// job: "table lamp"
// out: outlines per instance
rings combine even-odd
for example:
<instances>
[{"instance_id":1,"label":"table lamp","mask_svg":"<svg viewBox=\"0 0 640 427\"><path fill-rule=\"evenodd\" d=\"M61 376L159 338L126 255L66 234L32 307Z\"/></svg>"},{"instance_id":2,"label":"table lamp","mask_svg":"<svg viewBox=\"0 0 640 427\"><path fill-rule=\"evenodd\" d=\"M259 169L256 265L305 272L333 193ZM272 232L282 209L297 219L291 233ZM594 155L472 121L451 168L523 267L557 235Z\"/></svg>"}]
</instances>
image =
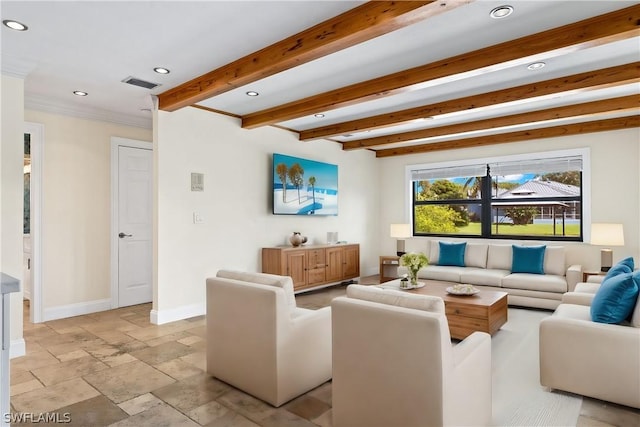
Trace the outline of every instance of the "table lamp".
<instances>
[{"instance_id":1,"label":"table lamp","mask_svg":"<svg viewBox=\"0 0 640 427\"><path fill-rule=\"evenodd\" d=\"M624 244L623 224L599 223L593 223L591 227L591 239L590 243L593 245L610 246L623 246ZM611 268L613 259L612 256L612 249L608 248L603 248L601 251L601 271L606 272Z\"/></svg>"},{"instance_id":2,"label":"table lamp","mask_svg":"<svg viewBox=\"0 0 640 427\"><path fill-rule=\"evenodd\" d=\"M411 228L410 224L390 224L390 236L397 239L397 256L402 256L405 252L405 238L411 237Z\"/></svg>"}]
</instances>

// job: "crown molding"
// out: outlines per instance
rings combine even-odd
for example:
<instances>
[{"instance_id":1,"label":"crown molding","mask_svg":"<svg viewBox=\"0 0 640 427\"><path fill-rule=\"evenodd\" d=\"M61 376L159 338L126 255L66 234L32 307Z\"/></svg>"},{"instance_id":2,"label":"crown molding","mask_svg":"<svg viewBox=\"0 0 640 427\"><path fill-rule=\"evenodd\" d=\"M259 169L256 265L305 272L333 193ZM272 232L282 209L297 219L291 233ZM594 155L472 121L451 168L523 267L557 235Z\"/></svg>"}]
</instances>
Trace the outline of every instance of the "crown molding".
<instances>
[{"instance_id":1,"label":"crown molding","mask_svg":"<svg viewBox=\"0 0 640 427\"><path fill-rule=\"evenodd\" d=\"M138 117L111 111L87 107L80 108L77 106L59 102L49 99L32 95L25 94L25 108L86 119L106 122L123 125L148 129L152 129L152 117Z\"/></svg>"}]
</instances>

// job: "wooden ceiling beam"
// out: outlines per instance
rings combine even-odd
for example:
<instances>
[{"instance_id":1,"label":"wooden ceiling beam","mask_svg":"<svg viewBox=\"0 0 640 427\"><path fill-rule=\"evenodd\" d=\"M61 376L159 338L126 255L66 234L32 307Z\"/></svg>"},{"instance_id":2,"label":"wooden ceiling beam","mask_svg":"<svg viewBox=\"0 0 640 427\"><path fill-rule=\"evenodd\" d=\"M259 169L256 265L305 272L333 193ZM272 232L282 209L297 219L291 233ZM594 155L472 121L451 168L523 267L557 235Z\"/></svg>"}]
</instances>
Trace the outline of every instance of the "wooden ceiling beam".
<instances>
[{"instance_id":1,"label":"wooden ceiling beam","mask_svg":"<svg viewBox=\"0 0 640 427\"><path fill-rule=\"evenodd\" d=\"M456 56L375 79L369 80L243 116L242 127L247 128L255 128L343 107L408 91L419 89L425 82L449 76L463 74L467 77L486 73L499 65L504 68L565 54L569 48L572 51L587 49L599 45L640 35L640 4L627 8L521 38Z\"/></svg>"},{"instance_id":2,"label":"wooden ceiling beam","mask_svg":"<svg viewBox=\"0 0 640 427\"><path fill-rule=\"evenodd\" d=\"M307 140L327 137L401 124L410 121L443 114L467 110L558 93L580 90L584 91L616 86L640 81L640 62L617 66L578 74L491 92L404 110L306 130L300 132L300 140Z\"/></svg>"},{"instance_id":3,"label":"wooden ceiling beam","mask_svg":"<svg viewBox=\"0 0 640 427\"><path fill-rule=\"evenodd\" d=\"M378 158L438 151L478 147L482 146L518 142L546 138L550 138L580 134L623 129L627 128L640 127L640 115L571 124L491 135L426 144L379 150L375 152Z\"/></svg>"},{"instance_id":4,"label":"wooden ceiling beam","mask_svg":"<svg viewBox=\"0 0 640 427\"><path fill-rule=\"evenodd\" d=\"M173 111L278 73L393 31L397 30L441 13L469 3L474 0L434 0L430 1L371 1L246 56L171 89L159 95L159 109L167 111Z\"/></svg>"},{"instance_id":5,"label":"wooden ceiling beam","mask_svg":"<svg viewBox=\"0 0 640 427\"><path fill-rule=\"evenodd\" d=\"M640 107L640 94L626 96L595 101L511 115L469 122L448 125L407 132L344 142L342 144L344 150L360 149L441 136L496 128L557 119L590 115L609 112L636 110Z\"/></svg>"}]
</instances>

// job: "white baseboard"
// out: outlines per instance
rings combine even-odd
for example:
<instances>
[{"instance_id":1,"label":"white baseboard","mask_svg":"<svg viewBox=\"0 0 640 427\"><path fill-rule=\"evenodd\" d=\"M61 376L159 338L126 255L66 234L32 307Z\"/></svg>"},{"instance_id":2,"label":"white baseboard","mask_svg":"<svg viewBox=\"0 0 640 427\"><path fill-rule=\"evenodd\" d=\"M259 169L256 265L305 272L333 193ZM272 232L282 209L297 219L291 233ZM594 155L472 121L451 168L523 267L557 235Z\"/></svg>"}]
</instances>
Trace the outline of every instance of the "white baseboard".
<instances>
[{"instance_id":1,"label":"white baseboard","mask_svg":"<svg viewBox=\"0 0 640 427\"><path fill-rule=\"evenodd\" d=\"M206 307L204 303L199 304L195 304L164 310L152 310L150 313L150 322L153 324L159 325L171 322L190 318L206 314Z\"/></svg>"},{"instance_id":2,"label":"white baseboard","mask_svg":"<svg viewBox=\"0 0 640 427\"><path fill-rule=\"evenodd\" d=\"M24 356L26 353L26 344L24 338L19 338L21 339L13 340L10 342L10 346L9 355L10 359L17 357Z\"/></svg>"},{"instance_id":3,"label":"white baseboard","mask_svg":"<svg viewBox=\"0 0 640 427\"><path fill-rule=\"evenodd\" d=\"M112 309L111 303L111 299L103 299L61 306L45 308L44 311L43 321L48 321L93 313Z\"/></svg>"}]
</instances>

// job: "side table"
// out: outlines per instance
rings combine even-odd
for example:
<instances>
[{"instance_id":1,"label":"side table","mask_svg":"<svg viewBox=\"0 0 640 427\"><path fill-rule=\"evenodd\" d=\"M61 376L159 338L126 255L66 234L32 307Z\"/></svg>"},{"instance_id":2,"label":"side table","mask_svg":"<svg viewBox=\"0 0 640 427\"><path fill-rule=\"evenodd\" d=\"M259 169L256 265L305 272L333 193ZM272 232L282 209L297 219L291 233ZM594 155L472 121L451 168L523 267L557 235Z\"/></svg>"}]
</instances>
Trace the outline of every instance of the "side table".
<instances>
[{"instance_id":1,"label":"side table","mask_svg":"<svg viewBox=\"0 0 640 427\"><path fill-rule=\"evenodd\" d=\"M379 269L380 283L392 280L397 278L397 267L401 264L399 263L400 257L398 256L379 256ZM388 267L392 267L396 270L394 274L390 276L385 275L385 268L390 268Z\"/></svg>"},{"instance_id":2,"label":"side table","mask_svg":"<svg viewBox=\"0 0 640 427\"><path fill-rule=\"evenodd\" d=\"M583 275L582 280L583 282L587 282L588 277L591 276L603 276L607 274L606 272L598 271L583 271Z\"/></svg>"}]
</instances>

